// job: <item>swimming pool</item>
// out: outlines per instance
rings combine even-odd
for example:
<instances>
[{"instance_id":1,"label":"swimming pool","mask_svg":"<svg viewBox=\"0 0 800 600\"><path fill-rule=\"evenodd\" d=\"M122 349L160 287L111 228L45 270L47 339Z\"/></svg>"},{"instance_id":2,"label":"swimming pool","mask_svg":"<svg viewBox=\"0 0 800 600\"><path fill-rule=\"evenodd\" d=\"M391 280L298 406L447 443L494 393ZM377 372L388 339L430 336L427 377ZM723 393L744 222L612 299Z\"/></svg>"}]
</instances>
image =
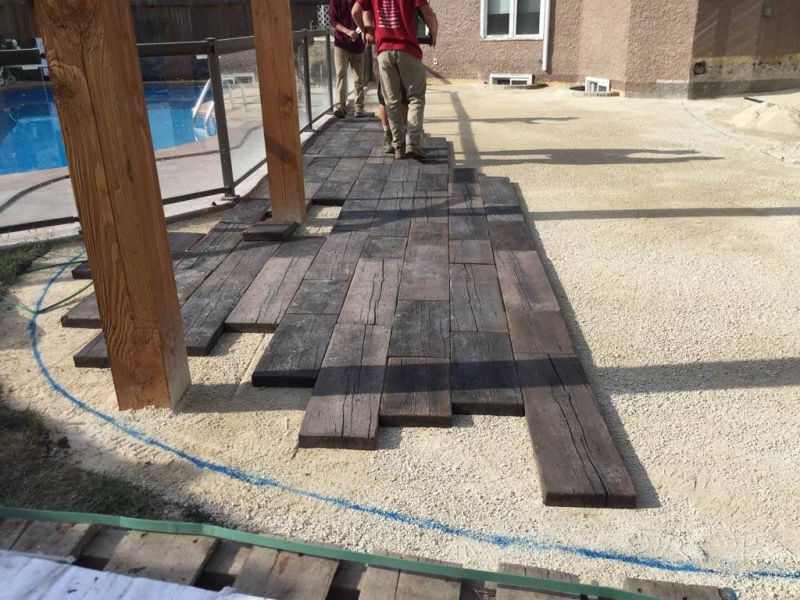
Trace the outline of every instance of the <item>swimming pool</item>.
<instances>
[{"instance_id":1,"label":"swimming pool","mask_svg":"<svg viewBox=\"0 0 800 600\"><path fill-rule=\"evenodd\" d=\"M66 158L54 101L50 88L38 87L33 89L4 91L0 96L0 175L61 167L66 166ZM145 83L145 94L153 143L156 151L196 141L192 120L192 110L203 88L203 83Z\"/></svg>"}]
</instances>

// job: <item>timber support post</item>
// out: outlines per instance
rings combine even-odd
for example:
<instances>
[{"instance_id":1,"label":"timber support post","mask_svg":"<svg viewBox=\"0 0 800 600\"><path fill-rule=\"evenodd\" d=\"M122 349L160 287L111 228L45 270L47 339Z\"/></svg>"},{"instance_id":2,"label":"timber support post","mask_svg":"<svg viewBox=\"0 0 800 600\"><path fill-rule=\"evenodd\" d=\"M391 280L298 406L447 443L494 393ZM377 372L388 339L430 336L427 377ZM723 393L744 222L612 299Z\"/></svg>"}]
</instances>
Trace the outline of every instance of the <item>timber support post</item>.
<instances>
[{"instance_id":1,"label":"timber support post","mask_svg":"<svg viewBox=\"0 0 800 600\"><path fill-rule=\"evenodd\" d=\"M191 383L180 313L135 38L133 20L128 0L36 0L36 9L43 36L71 179L100 311L119 408L125 410L148 406L175 407Z\"/></svg>"},{"instance_id":2,"label":"timber support post","mask_svg":"<svg viewBox=\"0 0 800 600\"><path fill-rule=\"evenodd\" d=\"M273 219L277 221L291 221L303 223L306 217L306 209L296 81L290 6L289 0L251 0L256 51L268 170L268 175Z\"/></svg>"}]
</instances>

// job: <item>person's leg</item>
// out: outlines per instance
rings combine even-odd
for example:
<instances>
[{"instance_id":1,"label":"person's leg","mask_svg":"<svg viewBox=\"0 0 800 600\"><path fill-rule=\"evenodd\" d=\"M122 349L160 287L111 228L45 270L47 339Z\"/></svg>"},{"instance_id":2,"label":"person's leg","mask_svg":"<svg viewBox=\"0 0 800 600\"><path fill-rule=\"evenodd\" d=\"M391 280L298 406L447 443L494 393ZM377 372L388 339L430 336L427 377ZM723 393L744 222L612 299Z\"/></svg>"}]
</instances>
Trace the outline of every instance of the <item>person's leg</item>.
<instances>
[{"instance_id":1,"label":"person's leg","mask_svg":"<svg viewBox=\"0 0 800 600\"><path fill-rule=\"evenodd\" d=\"M407 94L404 87L401 109L403 120L404 123L408 124L409 102Z\"/></svg>"},{"instance_id":2,"label":"person's leg","mask_svg":"<svg viewBox=\"0 0 800 600\"><path fill-rule=\"evenodd\" d=\"M384 153L391 154L395 152L393 144L393 140L386 111L385 102L381 88L380 77L378 77L377 86L377 93L379 105L378 112L383 128L384 132L383 149Z\"/></svg>"},{"instance_id":3,"label":"person's leg","mask_svg":"<svg viewBox=\"0 0 800 600\"><path fill-rule=\"evenodd\" d=\"M355 93L354 102L354 106L356 117L364 113L364 100L365 96L364 85L364 53L359 54L353 53L349 53L350 65L354 73L354 87Z\"/></svg>"},{"instance_id":4,"label":"person's leg","mask_svg":"<svg viewBox=\"0 0 800 600\"><path fill-rule=\"evenodd\" d=\"M399 150L405 150L406 128L402 120L401 107L403 85L397 65L398 56L405 53L398 51L384 51L379 56L379 62L382 91L386 105L386 110L395 148Z\"/></svg>"},{"instance_id":5,"label":"person's leg","mask_svg":"<svg viewBox=\"0 0 800 600\"><path fill-rule=\"evenodd\" d=\"M338 47L334 47L334 57L337 85L337 101L334 107L334 114L343 117L347 102L347 71L349 64L349 57L347 51Z\"/></svg>"},{"instance_id":6,"label":"person's leg","mask_svg":"<svg viewBox=\"0 0 800 600\"><path fill-rule=\"evenodd\" d=\"M398 58L399 74L402 86L406 89L409 101L408 126L408 152L419 157L424 157L423 142L423 128L426 86L426 76L424 67L421 60L405 52L398 52Z\"/></svg>"}]
</instances>

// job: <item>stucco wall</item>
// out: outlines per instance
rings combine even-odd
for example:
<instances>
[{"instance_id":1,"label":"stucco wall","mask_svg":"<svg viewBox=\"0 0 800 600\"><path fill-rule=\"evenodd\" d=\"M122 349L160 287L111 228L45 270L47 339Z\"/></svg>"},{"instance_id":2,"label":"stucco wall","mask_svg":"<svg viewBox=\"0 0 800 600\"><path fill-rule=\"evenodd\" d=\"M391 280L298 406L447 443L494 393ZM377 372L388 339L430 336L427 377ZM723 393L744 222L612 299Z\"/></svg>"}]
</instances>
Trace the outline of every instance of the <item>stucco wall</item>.
<instances>
[{"instance_id":1,"label":"stucco wall","mask_svg":"<svg viewBox=\"0 0 800 600\"><path fill-rule=\"evenodd\" d=\"M629 40L630 0L584 0L581 15L580 44L580 56L581 76L596 76L612 80L612 85L617 88L622 87L626 76L628 39Z\"/></svg>"},{"instance_id":2,"label":"stucco wall","mask_svg":"<svg viewBox=\"0 0 800 600\"><path fill-rule=\"evenodd\" d=\"M440 29L436 48L423 47L425 62L431 76L437 76L443 79L468 79L487 80L490 73L532 74L537 76L541 75L542 42L538 40L500 41L485 41L481 39L480 0L431 0L431 5L438 17ZM434 66L434 58L438 62Z\"/></svg>"},{"instance_id":3,"label":"stucco wall","mask_svg":"<svg viewBox=\"0 0 800 600\"><path fill-rule=\"evenodd\" d=\"M683 0L679 2L655 2L651 0L633 0L630 13L629 42L627 51L626 92L632 94L686 95L692 60L692 46L690 42L694 37L698 0ZM660 91L658 81L663 82Z\"/></svg>"},{"instance_id":4,"label":"stucco wall","mask_svg":"<svg viewBox=\"0 0 800 600\"><path fill-rule=\"evenodd\" d=\"M550 64L550 76L545 78L551 78L557 81L570 82L578 81L582 72L581 61L581 35L583 0L551 0L552 13L551 18L551 36L550 47L551 51Z\"/></svg>"}]
</instances>

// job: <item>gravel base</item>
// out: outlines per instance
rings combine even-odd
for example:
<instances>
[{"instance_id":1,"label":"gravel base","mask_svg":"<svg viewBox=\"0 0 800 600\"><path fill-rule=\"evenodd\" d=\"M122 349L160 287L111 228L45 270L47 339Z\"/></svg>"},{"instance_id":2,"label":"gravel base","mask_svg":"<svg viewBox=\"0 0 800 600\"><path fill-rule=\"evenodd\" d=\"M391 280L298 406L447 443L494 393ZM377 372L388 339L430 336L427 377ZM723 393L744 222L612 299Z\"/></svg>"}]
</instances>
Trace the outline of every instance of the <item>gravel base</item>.
<instances>
[{"instance_id":1,"label":"gravel base","mask_svg":"<svg viewBox=\"0 0 800 600\"><path fill-rule=\"evenodd\" d=\"M0 382L12 405L34 407L65 435L87 468L115 471L181 502L195 502L234 526L368 550L386 548L494 570L500 560L574 572L584 580L619 586L627 575L734 587L740 600L799 597L797 579L746 577L748 571L800 570L800 469L800 387L800 244L797 199L800 170L726 135L726 125L713 117L733 100L692 102L568 97L556 89L523 94L465 86L431 86L428 99L427 131L453 141L457 162L517 182L579 354L595 386L602 409L642 497L642 508L632 511L544 508L523 418L457 417L453 429L383 429L377 452L296 449L296 438L309 391L253 389L247 381L270 335L225 334L210 357L189 359L195 384L177 411L117 412L110 372L74 369L71 357L94 333L60 328L58 310L38 318L38 340L43 359L54 379L82 401L163 442L209 460L313 492L395 512L436 519L472 533L456 535L361 512L273 487L257 487L205 470L134 440L77 408L49 388L32 357L25 314L0 308ZM15 299L35 303L49 276L42 272L25 275L12 289ZM645 565L650 558L718 569L723 575L672 573ZM559 545L630 555L644 564L585 557ZM84 285L62 276L45 300L52 303ZM528 543L509 546L477 540L480 534L522 536ZM324 208L308 232L317 232L336 212ZM78 246L62 246L46 258L48 263L73 254Z\"/></svg>"}]
</instances>

